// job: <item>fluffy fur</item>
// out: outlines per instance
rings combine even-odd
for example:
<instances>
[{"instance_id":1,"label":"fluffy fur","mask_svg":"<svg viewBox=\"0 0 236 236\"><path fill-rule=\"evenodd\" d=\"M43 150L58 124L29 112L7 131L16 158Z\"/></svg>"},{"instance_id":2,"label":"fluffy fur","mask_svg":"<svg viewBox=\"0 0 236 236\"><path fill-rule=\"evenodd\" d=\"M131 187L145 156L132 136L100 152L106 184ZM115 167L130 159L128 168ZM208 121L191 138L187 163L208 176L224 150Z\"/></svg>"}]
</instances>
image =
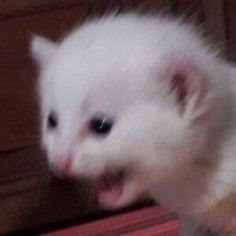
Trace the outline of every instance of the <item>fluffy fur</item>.
<instances>
[{"instance_id":1,"label":"fluffy fur","mask_svg":"<svg viewBox=\"0 0 236 236\"><path fill-rule=\"evenodd\" d=\"M132 14L109 16L87 22L79 28L76 28L61 41L54 43L37 35L32 41L32 53L40 68L39 90L42 120L42 143L48 155L49 163L55 171L78 178L85 177L95 181L108 172L124 170L126 176L119 193L108 190L99 195L99 201L104 207L115 208L123 206L146 194L177 211L183 220L183 235L197 235L196 226L209 227L223 235L229 233L236 236L236 203L235 196L236 174L236 134L235 109L236 95L235 69L208 46L194 28L180 21ZM114 119L114 124L110 133L104 137L94 136L89 129L89 120L98 114L103 114ZM49 130L47 126L49 113L53 111L59 120L55 130Z\"/></svg>"}]
</instances>

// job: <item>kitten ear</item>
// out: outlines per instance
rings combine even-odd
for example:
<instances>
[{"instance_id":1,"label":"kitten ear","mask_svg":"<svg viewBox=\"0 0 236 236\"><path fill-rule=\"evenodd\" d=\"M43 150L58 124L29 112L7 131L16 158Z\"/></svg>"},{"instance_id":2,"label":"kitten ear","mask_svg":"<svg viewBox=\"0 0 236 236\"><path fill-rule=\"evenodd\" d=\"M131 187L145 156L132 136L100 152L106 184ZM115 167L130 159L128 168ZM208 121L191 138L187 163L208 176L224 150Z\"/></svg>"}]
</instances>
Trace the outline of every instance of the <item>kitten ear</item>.
<instances>
[{"instance_id":1,"label":"kitten ear","mask_svg":"<svg viewBox=\"0 0 236 236\"><path fill-rule=\"evenodd\" d=\"M209 102L207 90L206 85L206 81L204 78L204 73L186 58L182 57L176 57L170 59L165 69L164 76L168 83L168 88L170 93L174 98L176 103L179 107L182 114L186 115L191 116L191 119L198 119L202 117L206 113L209 108Z\"/></svg>"},{"instance_id":2,"label":"kitten ear","mask_svg":"<svg viewBox=\"0 0 236 236\"><path fill-rule=\"evenodd\" d=\"M55 43L43 37L39 36L33 36L33 38L31 44L31 53L34 59L40 66L41 67L43 67L48 64L49 61L54 57L58 47L57 43Z\"/></svg>"}]
</instances>

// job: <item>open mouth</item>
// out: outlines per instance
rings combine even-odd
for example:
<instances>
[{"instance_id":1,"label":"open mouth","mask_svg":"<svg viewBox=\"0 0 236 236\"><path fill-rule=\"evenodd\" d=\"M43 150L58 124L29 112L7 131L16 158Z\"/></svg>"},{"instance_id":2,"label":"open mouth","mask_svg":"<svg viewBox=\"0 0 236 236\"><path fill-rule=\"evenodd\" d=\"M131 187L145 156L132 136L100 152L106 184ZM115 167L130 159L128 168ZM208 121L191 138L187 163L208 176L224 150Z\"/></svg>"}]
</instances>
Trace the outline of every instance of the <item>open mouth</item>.
<instances>
[{"instance_id":1,"label":"open mouth","mask_svg":"<svg viewBox=\"0 0 236 236\"><path fill-rule=\"evenodd\" d=\"M126 172L122 170L118 170L120 171L108 172L104 173L103 175L98 178L96 182L98 194L99 201L101 205L109 207L113 207L118 204L124 190L124 186L126 178Z\"/></svg>"}]
</instances>

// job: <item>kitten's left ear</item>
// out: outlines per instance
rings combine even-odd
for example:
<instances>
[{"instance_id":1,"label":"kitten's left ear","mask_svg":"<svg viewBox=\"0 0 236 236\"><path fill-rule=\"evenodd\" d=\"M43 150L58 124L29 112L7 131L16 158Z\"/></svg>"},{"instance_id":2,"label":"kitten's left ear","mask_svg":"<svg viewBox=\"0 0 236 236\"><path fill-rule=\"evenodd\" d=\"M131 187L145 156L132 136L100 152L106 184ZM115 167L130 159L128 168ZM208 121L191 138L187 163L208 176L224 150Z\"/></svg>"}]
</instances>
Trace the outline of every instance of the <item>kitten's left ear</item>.
<instances>
[{"instance_id":1,"label":"kitten's left ear","mask_svg":"<svg viewBox=\"0 0 236 236\"><path fill-rule=\"evenodd\" d=\"M210 94L207 87L207 81L204 72L189 60L184 57L173 57L167 61L167 65L164 70L164 78L167 83L169 93L173 96L176 103L179 108L182 115L188 116L192 120L198 120L202 118L206 115L209 110L211 103Z\"/></svg>"},{"instance_id":2,"label":"kitten's left ear","mask_svg":"<svg viewBox=\"0 0 236 236\"><path fill-rule=\"evenodd\" d=\"M55 55L58 47L57 43L55 43L51 41L50 40L40 36L33 36L33 38L31 44L31 53L34 59L39 65L41 67L43 67L48 64L48 63Z\"/></svg>"}]
</instances>

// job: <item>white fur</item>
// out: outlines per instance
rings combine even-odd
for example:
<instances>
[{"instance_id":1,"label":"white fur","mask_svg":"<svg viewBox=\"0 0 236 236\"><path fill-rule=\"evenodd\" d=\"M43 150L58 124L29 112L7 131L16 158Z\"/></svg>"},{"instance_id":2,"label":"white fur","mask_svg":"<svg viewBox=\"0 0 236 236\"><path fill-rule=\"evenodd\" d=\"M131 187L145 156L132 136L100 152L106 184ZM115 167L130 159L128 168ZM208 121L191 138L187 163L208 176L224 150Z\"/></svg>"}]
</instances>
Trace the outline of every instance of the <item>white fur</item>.
<instances>
[{"instance_id":1,"label":"white fur","mask_svg":"<svg viewBox=\"0 0 236 236\"><path fill-rule=\"evenodd\" d=\"M133 14L116 16L108 16L88 22L65 37L61 42L54 44L41 38L35 38L32 45L33 56L41 67L39 92L41 100L42 128L42 140L51 165L60 162L59 157L71 155L72 159L71 172L78 177L87 177L93 179L102 174L106 169L121 168L128 169L131 174L124 187L124 193L119 201L105 204L110 207L116 208L127 204L143 194L147 194L177 211L181 217L186 218L194 225L203 225L218 230L222 235L236 227L236 200L231 200L235 198L236 172L236 134L235 109L236 95L235 69L212 51L191 26L183 24L180 20L163 19L159 17L140 16ZM188 99L185 109L181 111L175 101L175 93L169 94L169 78L174 63L178 66L182 65L189 77L189 84L194 93ZM86 123L95 113L104 113L115 118L115 126L106 138L97 138L88 133L85 138L80 139ZM48 132L46 128L47 116L51 109L57 112L59 119L59 127L54 131ZM195 235L187 225L182 235Z\"/></svg>"}]
</instances>

